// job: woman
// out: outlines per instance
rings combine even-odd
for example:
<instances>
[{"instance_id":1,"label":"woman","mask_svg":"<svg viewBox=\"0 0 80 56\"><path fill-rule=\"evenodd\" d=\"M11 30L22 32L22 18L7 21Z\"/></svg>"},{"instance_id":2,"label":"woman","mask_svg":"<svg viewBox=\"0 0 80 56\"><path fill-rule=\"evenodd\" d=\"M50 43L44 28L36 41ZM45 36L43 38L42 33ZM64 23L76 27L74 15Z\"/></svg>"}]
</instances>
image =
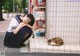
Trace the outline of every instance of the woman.
<instances>
[{"instance_id":1,"label":"woman","mask_svg":"<svg viewBox=\"0 0 80 56\"><path fill-rule=\"evenodd\" d=\"M22 46L25 41L29 38L30 38L31 35L33 31L32 30L33 28L32 27L34 23L35 20L32 14L28 14L23 16L19 15L15 16L11 21L7 32L6 33L4 41L4 45L11 48L18 48Z\"/></svg>"}]
</instances>

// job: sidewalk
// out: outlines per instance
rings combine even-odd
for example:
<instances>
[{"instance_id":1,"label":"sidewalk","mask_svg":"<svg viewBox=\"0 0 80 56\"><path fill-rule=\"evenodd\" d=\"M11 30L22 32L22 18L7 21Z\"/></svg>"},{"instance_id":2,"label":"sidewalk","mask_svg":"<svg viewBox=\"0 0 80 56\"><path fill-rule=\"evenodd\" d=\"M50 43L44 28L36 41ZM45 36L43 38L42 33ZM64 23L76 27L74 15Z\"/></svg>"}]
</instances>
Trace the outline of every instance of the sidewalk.
<instances>
[{"instance_id":1,"label":"sidewalk","mask_svg":"<svg viewBox=\"0 0 80 56\"><path fill-rule=\"evenodd\" d=\"M10 22L10 20L6 20L4 21L0 21L0 32L6 32L8 28L8 26Z\"/></svg>"},{"instance_id":2,"label":"sidewalk","mask_svg":"<svg viewBox=\"0 0 80 56\"><path fill-rule=\"evenodd\" d=\"M14 16L16 15L14 14L9 14L9 16L6 12L5 14L4 12L3 17L5 20L4 21L0 21L0 32L6 32L8 28L10 21L13 17ZM12 15L13 15L13 16L12 17Z\"/></svg>"},{"instance_id":3,"label":"sidewalk","mask_svg":"<svg viewBox=\"0 0 80 56\"><path fill-rule=\"evenodd\" d=\"M10 14L6 13L5 13L4 12L3 17L5 20L4 21L0 21L0 32L5 32L8 28L10 21L16 14L17 16L17 13L13 14L14 13L8 13ZM18 14L20 14L19 12Z\"/></svg>"}]
</instances>

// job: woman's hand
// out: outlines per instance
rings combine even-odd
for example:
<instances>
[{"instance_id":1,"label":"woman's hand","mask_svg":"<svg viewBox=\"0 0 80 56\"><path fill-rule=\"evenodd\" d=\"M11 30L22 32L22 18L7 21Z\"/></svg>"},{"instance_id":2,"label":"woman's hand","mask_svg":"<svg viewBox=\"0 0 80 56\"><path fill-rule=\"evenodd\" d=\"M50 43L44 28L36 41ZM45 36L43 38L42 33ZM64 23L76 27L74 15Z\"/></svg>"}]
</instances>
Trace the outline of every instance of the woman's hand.
<instances>
[{"instance_id":1,"label":"woman's hand","mask_svg":"<svg viewBox=\"0 0 80 56\"><path fill-rule=\"evenodd\" d=\"M21 28L25 26L26 26L26 24L22 22L22 23L19 24L20 29Z\"/></svg>"},{"instance_id":2,"label":"woman's hand","mask_svg":"<svg viewBox=\"0 0 80 56\"><path fill-rule=\"evenodd\" d=\"M34 26L32 26L28 24L25 25L29 27L34 31L35 29L36 31L36 27Z\"/></svg>"},{"instance_id":3,"label":"woman's hand","mask_svg":"<svg viewBox=\"0 0 80 56\"><path fill-rule=\"evenodd\" d=\"M13 29L13 33L16 34L22 27L26 26L26 24L22 22L23 23L20 23L18 27L15 29Z\"/></svg>"}]
</instances>

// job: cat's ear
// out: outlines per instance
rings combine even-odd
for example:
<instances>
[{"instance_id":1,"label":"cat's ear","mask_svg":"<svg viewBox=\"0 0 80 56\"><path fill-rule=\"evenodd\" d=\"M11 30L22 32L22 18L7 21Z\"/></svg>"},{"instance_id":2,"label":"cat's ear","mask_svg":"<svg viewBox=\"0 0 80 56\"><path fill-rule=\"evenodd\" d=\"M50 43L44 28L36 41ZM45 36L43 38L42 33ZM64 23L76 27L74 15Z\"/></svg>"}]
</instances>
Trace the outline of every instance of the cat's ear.
<instances>
[{"instance_id":1,"label":"cat's ear","mask_svg":"<svg viewBox=\"0 0 80 56\"><path fill-rule=\"evenodd\" d=\"M51 39L50 39L46 42L50 43L51 41Z\"/></svg>"}]
</instances>

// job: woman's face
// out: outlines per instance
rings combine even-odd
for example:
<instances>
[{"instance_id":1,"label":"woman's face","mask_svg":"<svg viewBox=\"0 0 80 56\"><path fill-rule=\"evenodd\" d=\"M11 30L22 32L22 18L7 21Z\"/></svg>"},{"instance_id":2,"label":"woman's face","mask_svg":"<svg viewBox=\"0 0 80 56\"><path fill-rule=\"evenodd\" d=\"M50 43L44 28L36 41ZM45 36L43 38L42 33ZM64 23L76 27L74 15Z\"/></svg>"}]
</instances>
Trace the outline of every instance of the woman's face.
<instances>
[{"instance_id":1,"label":"woman's face","mask_svg":"<svg viewBox=\"0 0 80 56\"><path fill-rule=\"evenodd\" d=\"M26 24L30 23L31 19L29 17L25 16L23 18L23 22Z\"/></svg>"}]
</instances>

